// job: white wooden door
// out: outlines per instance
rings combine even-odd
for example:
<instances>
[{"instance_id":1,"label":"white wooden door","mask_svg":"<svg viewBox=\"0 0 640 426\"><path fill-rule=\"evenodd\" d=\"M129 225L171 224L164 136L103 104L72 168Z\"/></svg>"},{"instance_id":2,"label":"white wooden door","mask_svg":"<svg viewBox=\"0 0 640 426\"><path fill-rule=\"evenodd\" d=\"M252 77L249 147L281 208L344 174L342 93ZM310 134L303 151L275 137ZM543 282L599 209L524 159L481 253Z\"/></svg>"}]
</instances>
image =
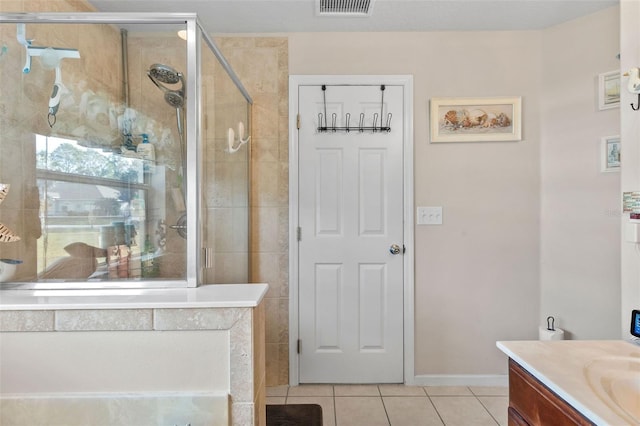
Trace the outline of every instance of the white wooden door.
<instances>
[{"instance_id":1,"label":"white wooden door","mask_svg":"<svg viewBox=\"0 0 640 426\"><path fill-rule=\"evenodd\" d=\"M403 383L403 98L403 86L386 85L384 91L384 103L381 110L381 86L326 86L325 93L320 85L298 86L300 127L298 131L299 178L298 211L300 238L298 245L299 278L299 383ZM392 114L390 132L354 131L318 131L320 116L328 116L326 125L333 127L333 113L336 127L346 127L346 113L350 114L349 127L359 127L360 114L364 113L364 127L373 126L373 116L377 114L377 125L386 124L388 113ZM394 245L400 246L400 253L392 254L390 248Z\"/></svg>"}]
</instances>

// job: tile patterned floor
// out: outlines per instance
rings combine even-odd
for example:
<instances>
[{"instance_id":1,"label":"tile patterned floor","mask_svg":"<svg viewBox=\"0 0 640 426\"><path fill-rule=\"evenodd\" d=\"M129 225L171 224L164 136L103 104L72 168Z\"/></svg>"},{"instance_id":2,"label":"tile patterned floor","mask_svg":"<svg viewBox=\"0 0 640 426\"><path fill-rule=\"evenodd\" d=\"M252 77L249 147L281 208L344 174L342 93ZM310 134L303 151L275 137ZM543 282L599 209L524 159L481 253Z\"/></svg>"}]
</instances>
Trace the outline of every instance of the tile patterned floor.
<instances>
[{"instance_id":1,"label":"tile patterned floor","mask_svg":"<svg viewBox=\"0 0 640 426\"><path fill-rule=\"evenodd\" d=\"M312 403L318 404L323 408L323 426L462 426L507 425L508 387L413 386L395 385L302 385L293 387L285 386L267 388L267 404L289 404Z\"/></svg>"}]
</instances>

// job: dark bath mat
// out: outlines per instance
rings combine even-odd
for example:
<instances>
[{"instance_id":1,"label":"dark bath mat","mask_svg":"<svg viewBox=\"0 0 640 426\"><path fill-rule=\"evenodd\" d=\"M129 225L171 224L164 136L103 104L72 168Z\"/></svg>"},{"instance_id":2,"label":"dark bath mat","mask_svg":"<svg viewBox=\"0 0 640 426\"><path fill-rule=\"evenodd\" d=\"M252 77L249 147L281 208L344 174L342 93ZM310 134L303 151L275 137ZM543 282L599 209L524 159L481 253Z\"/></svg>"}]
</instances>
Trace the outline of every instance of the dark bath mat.
<instances>
[{"instance_id":1,"label":"dark bath mat","mask_svg":"<svg viewBox=\"0 0 640 426\"><path fill-rule=\"evenodd\" d=\"M290 404L288 405L266 405L266 426L322 426L322 410L319 404Z\"/></svg>"}]
</instances>

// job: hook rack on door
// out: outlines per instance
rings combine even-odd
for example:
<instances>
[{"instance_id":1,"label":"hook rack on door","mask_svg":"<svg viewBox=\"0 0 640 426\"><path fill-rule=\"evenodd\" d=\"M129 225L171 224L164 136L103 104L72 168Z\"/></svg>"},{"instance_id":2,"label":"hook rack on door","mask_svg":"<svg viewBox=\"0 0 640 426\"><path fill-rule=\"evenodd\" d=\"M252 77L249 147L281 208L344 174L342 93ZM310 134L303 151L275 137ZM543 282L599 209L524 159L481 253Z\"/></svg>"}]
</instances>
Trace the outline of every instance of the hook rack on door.
<instances>
[{"instance_id":1,"label":"hook rack on door","mask_svg":"<svg viewBox=\"0 0 640 426\"><path fill-rule=\"evenodd\" d=\"M391 132L391 126L390 128L392 113L387 113L386 122L384 126L382 124L385 85L380 85L381 95L380 114L376 113L373 114L373 126L364 126L365 114L361 113L359 117L359 122L358 126L350 126L350 119L351 117L349 113L345 114L345 126L336 126L337 117L337 113L332 113L331 116L332 126L327 126L327 119L328 115L326 109L326 85L322 85L324 113L318 113L318 132L330 132L344 131L348 133L352 131L362 132L366 131L379 132ZM378 118L380 118L380 124L378 127Z\"/></svg>"}]
</instances>

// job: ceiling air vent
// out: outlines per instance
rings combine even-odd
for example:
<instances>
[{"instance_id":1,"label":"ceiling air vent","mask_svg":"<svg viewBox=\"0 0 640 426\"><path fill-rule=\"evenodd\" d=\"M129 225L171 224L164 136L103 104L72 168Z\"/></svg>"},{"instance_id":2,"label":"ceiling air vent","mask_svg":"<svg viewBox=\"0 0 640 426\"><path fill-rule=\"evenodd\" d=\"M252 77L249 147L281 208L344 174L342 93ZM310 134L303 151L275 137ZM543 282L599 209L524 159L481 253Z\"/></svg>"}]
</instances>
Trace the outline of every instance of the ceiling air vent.
<instances>
[{"instance_id":1,"label":"ceiling air vent","mask_svg":"<svg viewBox=\"0 0 640 426\"><path fill-rule=\"evenodd\" d=\"M319 16L326 16L365 17L370 16L372 12L374 0L316 0L316 11Z\"/></svg>"}]
</instances>

